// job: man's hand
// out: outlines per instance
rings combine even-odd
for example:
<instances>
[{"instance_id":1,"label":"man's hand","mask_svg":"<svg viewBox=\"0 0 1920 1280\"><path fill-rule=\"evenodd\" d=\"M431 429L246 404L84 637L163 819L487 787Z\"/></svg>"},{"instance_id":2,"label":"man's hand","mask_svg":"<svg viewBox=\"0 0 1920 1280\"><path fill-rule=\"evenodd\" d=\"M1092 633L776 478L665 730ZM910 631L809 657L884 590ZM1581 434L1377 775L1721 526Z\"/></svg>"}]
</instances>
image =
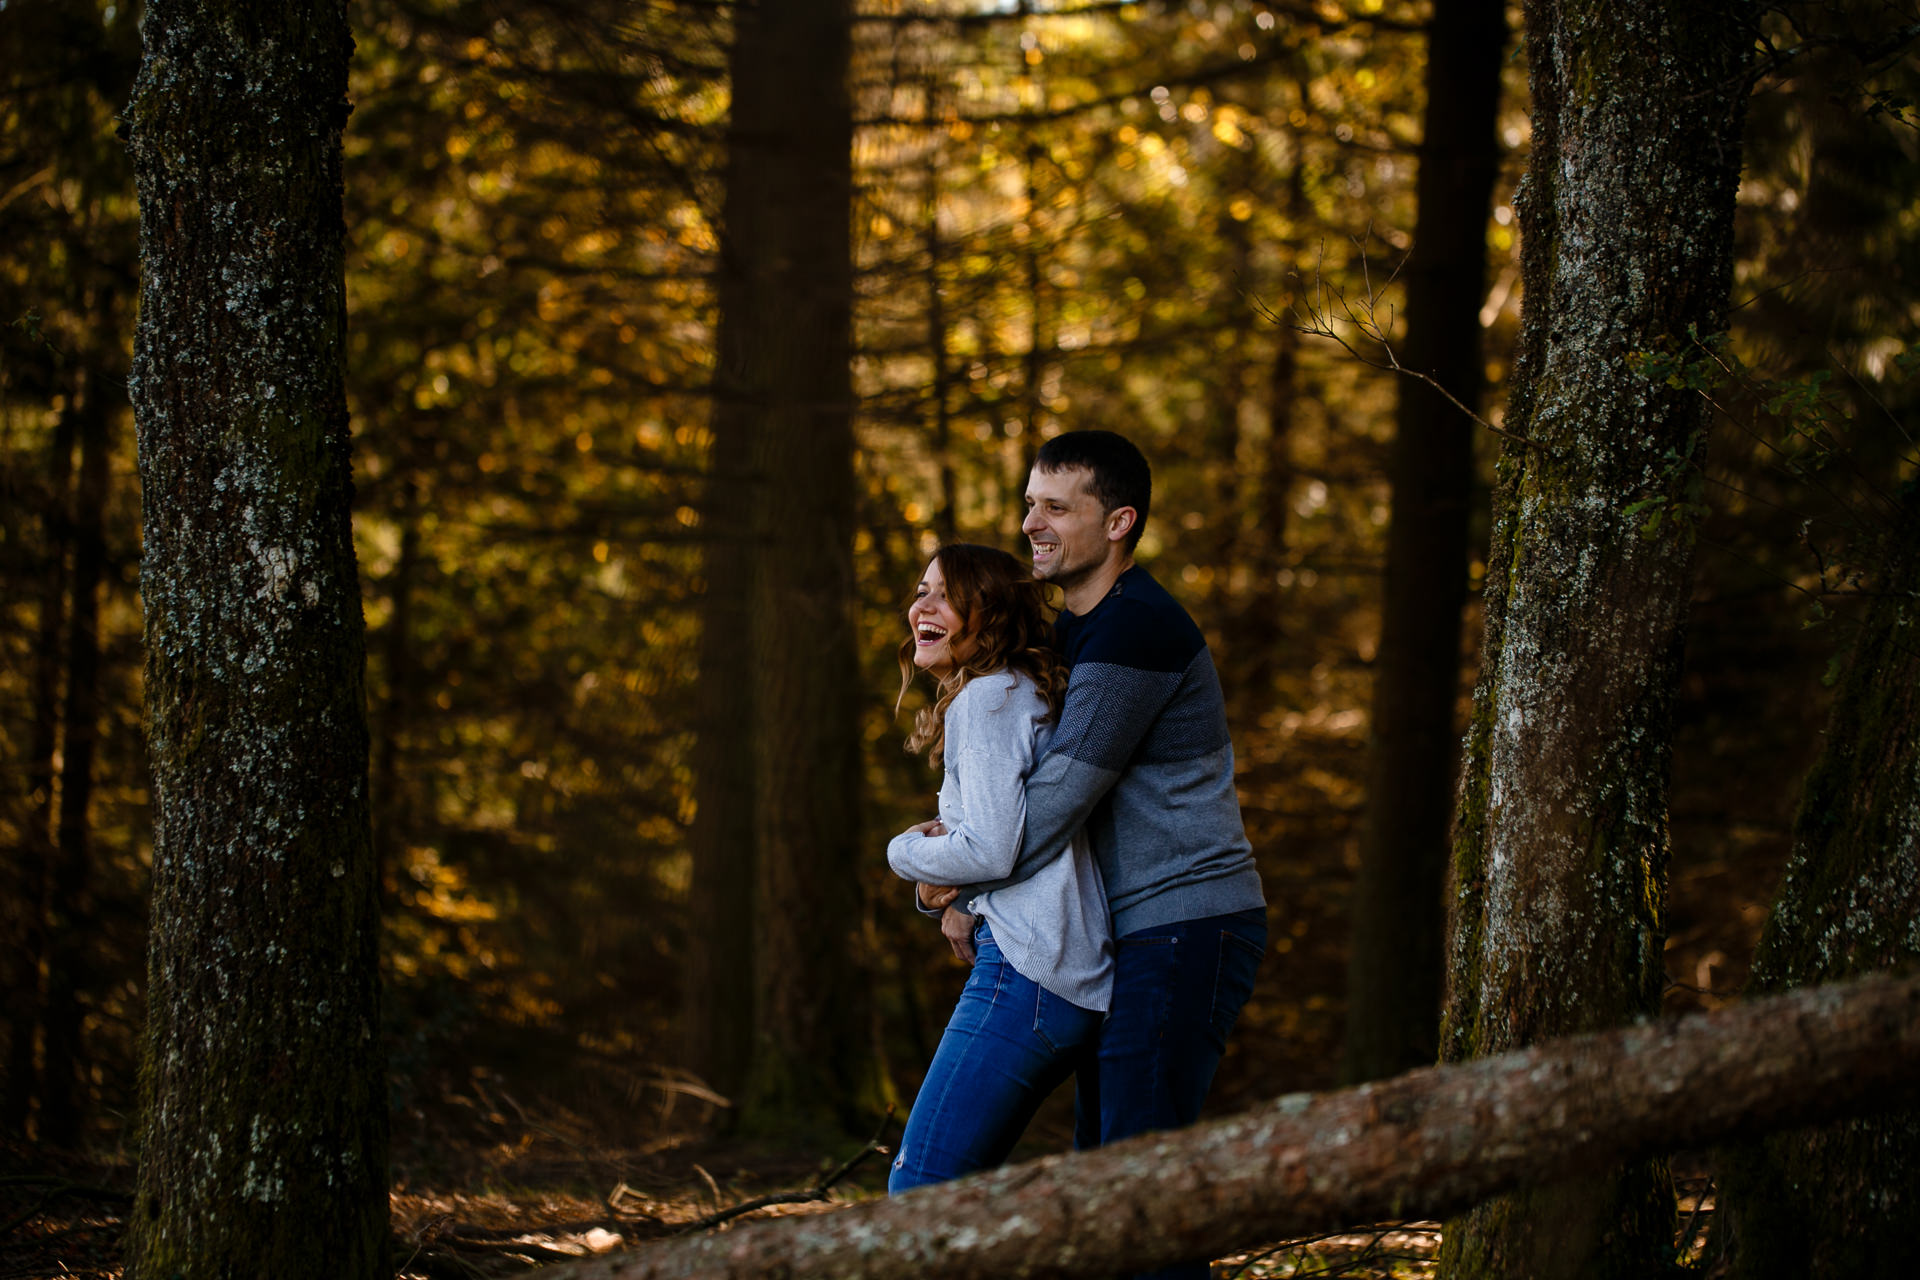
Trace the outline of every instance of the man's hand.
<instances>
[{"instance_id":1,"label":"man's hand","mask_svg":"<svg viewBox=\"0 0 1920 1280\"><path fill-rule=\"evenodd\" d=\"M916 889L919 901L924 908L930 911L939 910L949 907L960 896L958 887L932 885L925 883L918 883Z\"/></svg>"},{"instance_id":2,"label":"man's hand","mask_svg":"<svg viewBox=\"0 0 1920 1280\"><path fill-rule=\"evenodd\" d=\"M947 834L947 830L938 818L910 826L907 832L929 837L941 836Z\"/></svg>"},{"instance_id":3,"label":"man's hand","mask_svg":"<svg viewBox=\"0 0 1920 1280\"><path fill-rule=\"evenodd\" d=\"M941 918L941 931L949 942L955 955L965 964L972 965L976 954L972 936L975 925L975 917L959 908L948 906Z\"/></svg>"}]
</instances>

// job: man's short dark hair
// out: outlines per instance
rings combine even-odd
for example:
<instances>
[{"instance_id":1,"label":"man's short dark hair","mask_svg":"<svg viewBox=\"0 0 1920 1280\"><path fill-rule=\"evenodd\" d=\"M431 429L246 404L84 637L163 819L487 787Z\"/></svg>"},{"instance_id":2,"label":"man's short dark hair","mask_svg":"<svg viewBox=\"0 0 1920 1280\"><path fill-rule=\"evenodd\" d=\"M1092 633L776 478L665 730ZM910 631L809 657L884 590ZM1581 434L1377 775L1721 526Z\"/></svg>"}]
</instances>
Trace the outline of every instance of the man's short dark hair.
<instances>
[{"instance_id":1,"label":"man's short dark hair","mask_svg":"<svg viewBox=\"0 0 1920 1280\"><path fill-rule=\"evenodd\" d=\"M1125 539L1126 550L1131 553L1138 544L1149 513L1151 497L1151 471L1148 462L1135 445L1116 432L1094 429L1063 433L1044 442L1035 457L1035 469L1050 473L1073 469L1086 469L1090 474L1089 488L1107 514L1120 507L1133 507L1137 516Z\"/></svg>"}]
</instances>

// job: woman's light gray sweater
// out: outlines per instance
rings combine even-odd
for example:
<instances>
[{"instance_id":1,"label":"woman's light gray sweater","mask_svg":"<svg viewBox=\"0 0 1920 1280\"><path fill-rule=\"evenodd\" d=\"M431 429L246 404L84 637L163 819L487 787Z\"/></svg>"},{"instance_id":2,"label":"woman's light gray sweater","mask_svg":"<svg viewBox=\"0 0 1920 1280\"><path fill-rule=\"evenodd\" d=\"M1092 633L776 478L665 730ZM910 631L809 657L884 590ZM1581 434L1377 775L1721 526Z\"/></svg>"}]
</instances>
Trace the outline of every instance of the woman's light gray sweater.
<instances>
[{"instance_id":1,"label":"woman's light gray sweater","mask_svg":"<svg viewBox=\"0 0 1920 1280\"><path fill-rule=\"evenodd\" d=\"M982 883L1006 878L1020 855L1026 822L1026 781L1049 738L1046 703L1029 677L1003 671L971 680L954 698L945 712L944 778L939 795L939 817L948 834L934 838L906 831L891 840L887 856L892 869L906 880L945 885ZM1075 832L1064 855L1055 857L1028 879L975 896L967 909L989 921L995 942L1017 973L1081 1007L1103 1012L1109 1008L1113 965L1112 933L1100 873L1083 833Z\"/></svg>"}]
</instances>

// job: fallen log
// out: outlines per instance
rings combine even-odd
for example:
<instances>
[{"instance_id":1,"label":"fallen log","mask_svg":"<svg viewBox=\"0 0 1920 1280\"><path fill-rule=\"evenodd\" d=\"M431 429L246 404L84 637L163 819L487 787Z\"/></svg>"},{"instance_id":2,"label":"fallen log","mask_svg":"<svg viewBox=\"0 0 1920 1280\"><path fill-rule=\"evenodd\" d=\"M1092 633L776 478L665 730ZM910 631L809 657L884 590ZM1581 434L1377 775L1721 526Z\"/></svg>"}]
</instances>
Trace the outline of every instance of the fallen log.
<instances>
[{"instance_id":1,"label":"fallen log","mask_svg":"<svg viewBox=\"0 0 1920 1280\"><path fill-rule=\"evenodd\" d=\"M543 1280L679 1280L684 1277L786 1278L1074 1277L1110 1275L1367 1222L1446 1216L1497 1193L1590 1170L1624 1159L1876 1110L1912 1099L1920 1083L1920 977L1879 977L1780 995L1686 1018L1573 1037L1484 1060L1411 1072L1393 1079L1330 1093L1289 1095L1236 1116L1084 1153L1054 1156L831 1214L756 1223L723 1234L651 1244L635 1251L542 1270Z\"/></svg>"}]
</instances>

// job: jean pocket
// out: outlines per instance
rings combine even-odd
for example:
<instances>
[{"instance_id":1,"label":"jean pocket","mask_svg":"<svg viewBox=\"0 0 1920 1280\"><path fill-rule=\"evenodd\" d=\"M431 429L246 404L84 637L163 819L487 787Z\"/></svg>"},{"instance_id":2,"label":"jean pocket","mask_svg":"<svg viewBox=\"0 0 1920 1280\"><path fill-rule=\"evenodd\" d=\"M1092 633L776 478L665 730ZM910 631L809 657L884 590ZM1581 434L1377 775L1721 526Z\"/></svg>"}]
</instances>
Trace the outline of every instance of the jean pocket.
<instances>
[{"instance_id":1,"label":"jean pocket","mask_svg":"<svg viewBox=\"0 0 1920 1280\"><path fill-rule=\"evenodd\" d=\"M1153 1055L1159 1051L1179 1010L1188 1010L1189 1019L1196 1018L1200 1001L1205 999L1204 972L1194 976L1183 962L1192 945L1188 940L1167 933L1117 939L1110 1013L1099 1035L1102 1058Z\"/></svg>"},{"instance_id":2,"label":"jean pocket","mask_svg":"<svg viewBox=\"0 0 1920 1280\"><path fill-rule=\"evenodd\" d=\"M1209 1032L1217 1048L1222 1051L1240 1012L1252 993L1258 968L1264 953L1264 945L1233 931L1224 929L1219 934L1219 947L1209 1020Z\"/></svg>"},{"instance_id":3,"label":"jean pocket","mask_svg":"<svg viewBox=\"0 0 1920 1280\"><path fill-rule=\"evenodd\" d=\"M1056 1056L1066 1051L1076 1049L1092 1041L1098 1033L1104 1015L1081 1007L1036 984L1036 993L1033 1032L1050 1053Z\"/></svg>"}]
</instances>

